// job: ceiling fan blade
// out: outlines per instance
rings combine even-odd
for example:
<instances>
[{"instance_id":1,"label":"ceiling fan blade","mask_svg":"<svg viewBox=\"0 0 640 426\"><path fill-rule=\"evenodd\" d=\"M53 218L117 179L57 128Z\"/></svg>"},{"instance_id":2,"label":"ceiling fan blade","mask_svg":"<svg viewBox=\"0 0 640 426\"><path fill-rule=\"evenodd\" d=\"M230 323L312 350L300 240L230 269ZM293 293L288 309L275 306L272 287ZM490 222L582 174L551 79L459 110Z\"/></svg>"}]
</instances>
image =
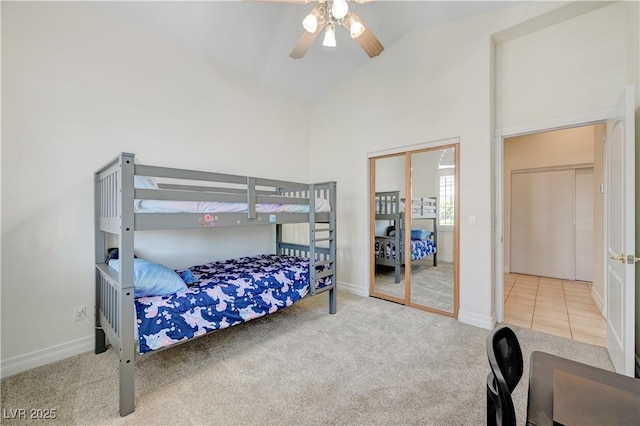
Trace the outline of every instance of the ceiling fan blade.
<instances>
[{"instance_id":1,"label":"ceiling fan blade","mask_svg":"<svg viewBox=\"0 0 640 426\"><path fill-rule=\"evenodd\" d=\"M305 31L298 41L296 45L290 54L290 57L296 59L302 58L324 28L326 23L319 23L318 27L315 33L310 33Z\"/></svg>"},{"instance_id":2,"label":"ceiling fan blade","mask_svg":"<svg viewBox=\"0 0 640 426\"><path fill-rule=\"evenodd\" d=\"M360 17L357 17L359 21L364 27L364 32L360 36L355 39L360 45L367 54L371 58L378 56L385 49L380 42L362 20ZM343 24L348 31L350 31L350 24L347 19Z\"/></svg>"},{"instance_id":3,"label":"ceiling fan blade","mask_svg":"<svg viewBox=\"0 0 640 426\"><path fill-rule=\"evenodd\" d=\"M365 31L361 36L356 39L368 55L368 56L372 58L378 56L385 49L373 33L365 26Z\"/></svg>"}]
</instances>

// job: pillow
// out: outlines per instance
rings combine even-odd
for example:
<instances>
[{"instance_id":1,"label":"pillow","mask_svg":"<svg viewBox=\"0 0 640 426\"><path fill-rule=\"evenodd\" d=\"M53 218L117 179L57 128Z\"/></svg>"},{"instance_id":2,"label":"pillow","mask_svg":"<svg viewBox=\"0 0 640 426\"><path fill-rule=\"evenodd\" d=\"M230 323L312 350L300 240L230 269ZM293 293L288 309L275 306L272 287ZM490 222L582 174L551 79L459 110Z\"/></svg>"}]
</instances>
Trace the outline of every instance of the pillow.
<instances>
[{"instance_id":1,"label":"pillow","mask_svg":"<svg viewBox=\"0 0 640 426\"><path fill-rule=\"evenodd\" d=\"M422 229L412 229L411 232L411 239L414 240L425 240L429 238L431 236L432 232Z\"/></svg>"},{"instance_id":2,"label":"pillow","mask_svg":"<svg viewBox=\"0 0 640 426\"><path fill-rule=\"evenodd\" d=\"M193 284L198 282L198 281L193 274L190 269L187 269L183 270L178 272L178 273L181 279L187 284Z\"/></svg>"},{"instance_id":3,"label":"pillow","mask_svg":"<svg viewBox=\"0 0 640 426\"><path fill-rule=\"evenodd\" d=\"M134 285L135 289L134 293L135 297L154 296L163 296L188 289L185 283L176 272L164 266L145 259L134 258ZM108 263L111 268L119 272L119 259L111 259Z\"/></svg>"}]
</instances>

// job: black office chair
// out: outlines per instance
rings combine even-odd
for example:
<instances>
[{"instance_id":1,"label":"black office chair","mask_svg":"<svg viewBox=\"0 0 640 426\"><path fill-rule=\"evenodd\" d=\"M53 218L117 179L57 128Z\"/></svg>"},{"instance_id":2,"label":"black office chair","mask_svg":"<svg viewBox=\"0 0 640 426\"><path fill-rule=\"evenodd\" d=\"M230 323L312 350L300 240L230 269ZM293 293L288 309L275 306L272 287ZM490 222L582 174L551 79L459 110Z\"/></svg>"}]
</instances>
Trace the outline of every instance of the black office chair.
<instances>
[{"instance_id":1,"label":"black office chair","mask_svg":"<svg viewBox=\"0 0 640 426\"><path fill-rule=\"evenodd\" d=\"M521 348L516 335L510 327L502 327L491 332L487 339L487 353L491 371L487 377L487 425L492 426L511 426L516 425L515 411L511 395L523 375L523 358Z\"/></svg>"}]
</instances>

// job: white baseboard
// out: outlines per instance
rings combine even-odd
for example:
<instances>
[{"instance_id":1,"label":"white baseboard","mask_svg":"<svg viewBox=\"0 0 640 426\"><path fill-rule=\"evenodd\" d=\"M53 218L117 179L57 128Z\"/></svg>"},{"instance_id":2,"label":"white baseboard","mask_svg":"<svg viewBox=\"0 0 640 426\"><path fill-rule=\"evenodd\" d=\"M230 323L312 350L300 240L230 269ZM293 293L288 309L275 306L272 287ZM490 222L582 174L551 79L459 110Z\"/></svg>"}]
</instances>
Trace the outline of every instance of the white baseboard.
<instances>
[{"instance_id":1,"label":"white baseboard","mask_svg":"<svg viewBox=\"0 0 640 426\"><path fill-rule=\"evenodd\" d=\"M94 335L85 337L61 344L15 357L0 361L0 369L2 378L8 377L30 369L68 358L83 353L94 350Z\"/></svg>"},{"instance_id":2,"label":"white baseboard","mask_svg":"<svg viewBox=\"0 0 640 426\"><path fill-rule=\"evenodd\" d=\"M593 290L593 287L591 290L591 296L594 302L598 308L601 314L605 313L604 312L604 302L600 294Z\"/></svg>"},{"instance_id":3,"label":"white baseboard","mask_svg":"<svg viewBox=\"0 0 640 426\"><path fill-rule=\"evenodd\" d=\"M458 321L481 328L489 330L492 330L495 324L495 316L484 316L473 313L460 310L458 314Z\"/></svg>"},{"instance_id":4,"label":"white baseboard","mask_svg":"<svg viewBox=\"0 0 640 426\"><path fill-rule=\"evenodd\" d=\"M368 297L369 293L368 288L364 288L360 286L356 286L350 283L338 282L338 284L337 288L342 291L345 291L352 294L363 297Z\"/></svg>"},{"instance_id":5,"label":"white baseboard","mask_svg":"<svg viewBox=\"0 0 640 426\"><path fill-rule=\"evenodd\" d=\"M503 266L503 272L506 273L510 273L510 269L509 265L504 264L506 265Z\"/></svg>"},{"instance_id":6,"label":"white baseboard","mask_svg":"<svg viewBox=\"0 0 640 426\"><path fill-rule=\"evenodd\" d=\"M74 356L83 353L94 350L95 341L93 335L85 337L61 344L4 360L0 361L0 373L1 378L8 377L30 369L42 366ZM338 290L345 291L363 297L369 297L368 289L350 284L338 282Z\"/></svg>"},{"instance_id":7,"label":"white baseboard","mask_svg":"<svg viewBox=\"0 0 640 426\"><path fill-rule=\"evenodd\" d=\"M444 256L438 255L438 261L446 262L449 263L453 263L454 259L452 256Z\"/></svg>"}]
</instances>

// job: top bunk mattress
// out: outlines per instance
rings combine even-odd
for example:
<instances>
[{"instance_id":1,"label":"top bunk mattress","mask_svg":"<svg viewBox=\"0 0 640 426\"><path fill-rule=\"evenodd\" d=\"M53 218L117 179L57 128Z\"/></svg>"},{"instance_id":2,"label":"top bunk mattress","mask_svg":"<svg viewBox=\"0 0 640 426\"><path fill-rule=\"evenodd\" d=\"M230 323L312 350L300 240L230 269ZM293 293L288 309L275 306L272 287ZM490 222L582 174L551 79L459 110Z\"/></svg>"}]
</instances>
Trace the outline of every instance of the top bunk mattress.
<instances>
[{"instance_id":1,"label":"top bunk mattress","mask_svg":"<svg viewBox=\"0 0 640 426\"><path fill-rule=\"evenodd\" d=\"M180 201L154 200L135 200L135 213L248 213L248 203L220 202ZM289 204L267 203L265 204L256 204L256 212L261 213L309 213L309 205L299 204ZM321 198L316 198L315 203L315 208L316 212L330 212L331 208L329 200Z\"/></svg>"}]
</instances>

